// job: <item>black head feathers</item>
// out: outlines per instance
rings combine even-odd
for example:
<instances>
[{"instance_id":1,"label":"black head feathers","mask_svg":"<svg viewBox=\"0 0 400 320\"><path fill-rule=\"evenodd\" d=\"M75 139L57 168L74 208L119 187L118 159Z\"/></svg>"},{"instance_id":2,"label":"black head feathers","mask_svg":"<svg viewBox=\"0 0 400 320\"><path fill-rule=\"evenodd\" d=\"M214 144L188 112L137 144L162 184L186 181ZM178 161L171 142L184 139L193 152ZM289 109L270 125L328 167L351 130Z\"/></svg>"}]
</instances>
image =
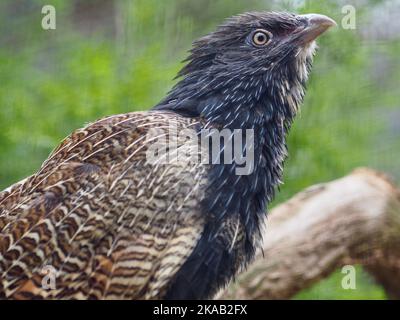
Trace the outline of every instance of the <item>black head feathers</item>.
<instances>
[{"instance_id":1,"label":"black head feathers","mask_svg":"<svg viewBox=\"0 0 400 320\"><path fill-rule=\"evenodd\" d=\"M169 94L156 108L161 109L170 109L181 114L194 117L199 116L227 127L231 127L237 116L243 116L248 112L263 113L267 118L277 111L289 121L295 114L304 94L304 87L316 47L314 39L335 22L326 16L313 14L307 15L296 15L289 13L265 12L252 12L242 14L229 18L213 32L195 41L189 56L186 60L187 64L180 72L178 76L182 78ZM258 117L250 116L240 120L249 126L248 120L256 121Z\"/></svg>"}]
</instances>

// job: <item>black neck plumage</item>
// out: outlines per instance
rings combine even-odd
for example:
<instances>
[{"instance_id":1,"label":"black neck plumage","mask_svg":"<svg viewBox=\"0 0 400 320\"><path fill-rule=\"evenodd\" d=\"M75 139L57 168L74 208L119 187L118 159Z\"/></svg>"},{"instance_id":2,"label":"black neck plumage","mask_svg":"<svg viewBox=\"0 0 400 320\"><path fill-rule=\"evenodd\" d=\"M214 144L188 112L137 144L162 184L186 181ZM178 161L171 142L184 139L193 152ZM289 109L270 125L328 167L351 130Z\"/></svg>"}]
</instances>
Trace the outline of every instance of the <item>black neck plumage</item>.
<instances>
[{"instance_id":1,"label":"black neck plumage","mask_svg":"<svg viewBox=\"0 0 400 320\"><path fill-rule=\"evenodd\" d=\"M235 171L238 165L234 162L230 164L212 164L209 174L209 186L206 198L203 202L203 210L215 223L210 235L217 234L219 223L231 215L238 215L245 226L250 247L254 239L260 235L259 228L265 214L267 205L274 197L275 189L281 182L284 161L287 153L286 146L286 136L297 109L297 104L301 101L296 101L292 98L282 99L279 93L280 88L267 88L263 86L264 82L261 77L241 82L239 78L229 82L225 82L225 86L213 83L212 79L205 79L201 77L196 81L187 75L155 109L167 110L175 112L186 117L198 118L202 120L203 128L233 129L251 129L254 133L254 166L252 172L248 175L236 175Z\"/></svg>"}]
</instances>

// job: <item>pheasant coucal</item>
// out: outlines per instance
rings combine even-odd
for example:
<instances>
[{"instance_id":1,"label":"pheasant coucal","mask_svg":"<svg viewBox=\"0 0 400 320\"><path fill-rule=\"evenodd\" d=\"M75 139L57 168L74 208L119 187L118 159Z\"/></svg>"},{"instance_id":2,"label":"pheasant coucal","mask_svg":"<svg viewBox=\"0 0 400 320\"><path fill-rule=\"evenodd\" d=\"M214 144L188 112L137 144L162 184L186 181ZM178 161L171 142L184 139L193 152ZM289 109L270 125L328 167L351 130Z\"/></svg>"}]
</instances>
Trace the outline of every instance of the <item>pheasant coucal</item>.
<instances>
[{"instance_id":1,"label":"pheasant coucal","mask_svg":"<svg viewBox=\"0 0 400 320\"><path fill-rule=\"evenodd\" d=\"M329 18L318 14L296 15L288 13L252 12L231 17L213 32L195 42L184 67L179 74L180 80L162 101L149 112L136 112L106 117L72 133L53 151L38 172L0 193L0 297L19 299L41 298L110 299L198 299L211 298L251 261L261 240L261 229L266 213L266 208L281 180L286 150L285 137L303 99L306 81L316 47L315 38L336 23ZM178 150L187 151L199 144L198 155L206 153L209 160L215 145L220 156L233 136L233 132L239 132L243 139L239 149L243 156L253 150L253 162L247 175L237 173L239 161L193 161L193 157L169 156ZM204 147L202 133L207 129L232 132L228 139L210 140ZM149 151L164 138L169 155L161 155L154 161L149 161ZM189 143L178 134L190 129L196 133L197 143ZM243 132L253 132L252 145L247 144ZM48 288L44 279L54 276L54 284ZM170 130L178 133L176 140L169 134ZM176 148L170 147L173 140Z\"/></svg>"}]
</instances>

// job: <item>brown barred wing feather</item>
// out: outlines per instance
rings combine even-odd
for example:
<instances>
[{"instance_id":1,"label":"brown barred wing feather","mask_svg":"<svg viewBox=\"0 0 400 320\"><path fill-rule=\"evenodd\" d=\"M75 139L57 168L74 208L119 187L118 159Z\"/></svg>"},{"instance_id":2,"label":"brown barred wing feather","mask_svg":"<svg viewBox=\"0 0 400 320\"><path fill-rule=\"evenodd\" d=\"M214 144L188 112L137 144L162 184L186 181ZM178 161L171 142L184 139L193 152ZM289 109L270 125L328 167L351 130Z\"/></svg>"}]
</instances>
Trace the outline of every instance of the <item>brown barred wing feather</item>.
<instances>
[{"instance_id":1,"label":"brown barred wing feather","mask_svg":"<svg viewBox=\"0 0 400 320\"><path fill-rule=\"evenodd\" d=\"M160 136L167 137L163 143L168 144L168 131L171 127L178 132L195 124L195 120L180 117L167 112L154 111L146 113L132 113L104 118L72 134L50 155L37 174L14 186L0 194L0 296L8 298L149 299L162 297L176 273L191 253L201 235L205 222L198 205L204 194L207 167L200 164L195 165L183 156L150 164L146 156L150 141L148 135L150 128L157 128ZM178 149L186 148L186 143L177 139ZM50 277L54 277L55 283L49 282Z\"/></svg>"}]
</instances>

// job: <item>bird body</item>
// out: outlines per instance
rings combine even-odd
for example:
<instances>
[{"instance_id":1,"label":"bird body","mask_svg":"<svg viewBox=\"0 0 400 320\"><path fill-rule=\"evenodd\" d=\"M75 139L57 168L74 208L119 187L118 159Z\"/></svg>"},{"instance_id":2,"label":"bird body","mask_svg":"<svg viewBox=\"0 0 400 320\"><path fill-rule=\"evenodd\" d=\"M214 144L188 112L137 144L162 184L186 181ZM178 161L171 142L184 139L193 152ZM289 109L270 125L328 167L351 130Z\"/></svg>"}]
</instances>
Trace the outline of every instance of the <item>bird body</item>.
<instances>
[{"instance_id":1,"label":"bird body","mask_svg":"<svg viewBox=\"0 0 400 320\"><path fill-rule=\"evenodd\" d=\"M148 112L136 112L103 118L71 134L52 153L37 173L0 193L0 298L150 299L193 299L210 298L251 261L260 242L266 207L281 180L284 160L287 154L285 138L304 95L304 88L315 47L313 39L333 24L324 16L300 16L284 13L248 13L231 18L215 32L195 42L187 64L179 75L182 79L161 102ZM254 151L254 160L247 174L237 174L238 162L214 161L210 152L215 142L203 143L202 132L209 130L229 130L228 140L233 139L235 130L250 130L254 136L251 145L245 138L238 144L241 155ZM169 152L149 161L149 154L154 151L155 142ZM195 140L188 141L184 135L170 136L171 128L178 133L190 130L195 132ZM52 270L55 282L53 287L47 288L44 282L49 279L48 270ZM217 146L219 159L227 144L226 140ZM193 161L205 155L207 161ZM314 37L305 41L311 32Z\"/></svg>"}]
</instances>

